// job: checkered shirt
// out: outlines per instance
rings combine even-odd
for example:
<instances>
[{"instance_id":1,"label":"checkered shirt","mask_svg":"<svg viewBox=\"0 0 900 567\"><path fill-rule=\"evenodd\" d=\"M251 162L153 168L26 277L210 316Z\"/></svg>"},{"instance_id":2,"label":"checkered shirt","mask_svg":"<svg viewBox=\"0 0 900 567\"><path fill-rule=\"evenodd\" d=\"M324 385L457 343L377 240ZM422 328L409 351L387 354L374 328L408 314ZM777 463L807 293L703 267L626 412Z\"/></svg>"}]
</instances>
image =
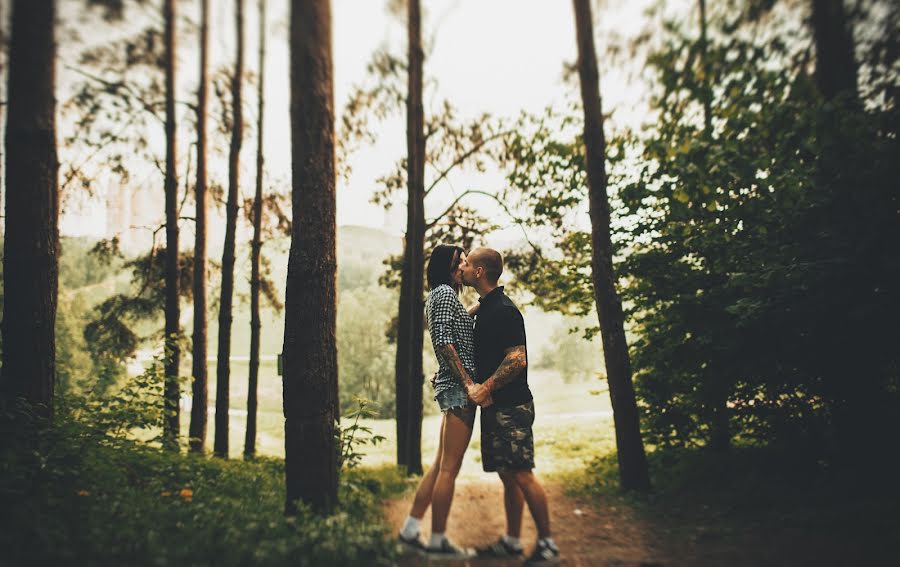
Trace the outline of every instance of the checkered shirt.
<instances>
[{"instance_id":1,"label":"checkered shirt","mask_svg":"<svg viewBox=\"0 0 900 567\"><path fill-rule=\"evenodd\" d=\"M472 377L476 376L474 357L474 329L473 319L467 312L452 287L443 283L430 292L425 304L425 313L433 348L439 361L439 369L434 381L435 395L460 383L452 372L449 362L444 360L439 349L448 344L454 345L465 368Z\"/></svg>"}]
</instances>

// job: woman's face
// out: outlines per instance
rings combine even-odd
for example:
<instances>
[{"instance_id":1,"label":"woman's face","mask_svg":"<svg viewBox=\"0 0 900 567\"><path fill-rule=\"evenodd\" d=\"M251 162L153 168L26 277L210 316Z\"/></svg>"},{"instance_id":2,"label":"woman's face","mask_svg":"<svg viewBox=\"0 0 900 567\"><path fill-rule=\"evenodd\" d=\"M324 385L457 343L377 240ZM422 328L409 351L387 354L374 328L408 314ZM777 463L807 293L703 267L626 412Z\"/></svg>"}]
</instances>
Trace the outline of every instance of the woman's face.
<instances>
[{"instance_id":1,"label":"woman's face","mask_svg":"<svg viewBox=\"0 0 900 567\"><path fill-rule=\"evenodd\" d=\"M461 266L465 263L466 259L465 253L461 252L451 265L451 278L455 285L463 285L462 271Z\"/></svg>"}]
</instances>

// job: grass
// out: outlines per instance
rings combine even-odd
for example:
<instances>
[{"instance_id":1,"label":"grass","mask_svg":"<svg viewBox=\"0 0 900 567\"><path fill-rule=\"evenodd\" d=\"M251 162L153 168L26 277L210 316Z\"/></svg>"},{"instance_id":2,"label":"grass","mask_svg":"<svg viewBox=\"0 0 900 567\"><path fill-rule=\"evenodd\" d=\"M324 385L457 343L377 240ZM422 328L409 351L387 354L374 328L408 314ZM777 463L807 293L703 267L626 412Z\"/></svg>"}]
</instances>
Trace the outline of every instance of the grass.
<instances>
[{"instance_id":1,"label":"grass","mask_svg":"<svg viewBox=\"0 0 900 567\"><path fill-rule=\"evenodd\" d=\"M614 434L608 393L593 394L602 384L598 381L566 383L552 370L534 370L529 373L529 383L535 397L536 419L534 427L537 467L540 473L556 474L568 470L581 470L593 459L614 449ZM283 458L282 380L277 374L274 362L263 362L260 368L258 420L258 454ZM229 431L229 455L236 458L242 455L246 423L247 362L232 362L230 402L232 410ZM360 423L371 428L374 434L386 437L377 447L367 447L363 464L367 466L384 466L396 461L396 424L395 420L367 419ZM431 387L426 384L425 405L432 412L423 419L422 445L423 465L428 467L437 449L441 416L436 413L436 403L432 400ZM477 420L462 472L462 478L482 477L480 453L480 426ZM211 372L209 388L210 423L207 441L210 449L214 433L215 377ZM185 407L182 411L182 430L187 431L190 413Z\"/></svg>"}]
</instances>

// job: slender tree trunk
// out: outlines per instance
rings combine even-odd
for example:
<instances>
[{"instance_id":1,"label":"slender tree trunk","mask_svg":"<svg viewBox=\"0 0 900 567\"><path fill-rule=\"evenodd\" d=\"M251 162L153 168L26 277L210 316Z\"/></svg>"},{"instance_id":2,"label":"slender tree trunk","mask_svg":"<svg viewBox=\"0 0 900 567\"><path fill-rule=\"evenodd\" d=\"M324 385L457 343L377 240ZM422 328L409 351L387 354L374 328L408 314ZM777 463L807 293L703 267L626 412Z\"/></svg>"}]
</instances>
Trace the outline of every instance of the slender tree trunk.
<instances>
[{"instance_id":1,"label":"slender tree trunk","mask_svg":"<svg viewBox=\"0 0 900 567\"><path fill-rule=\"evenodd\" d=\"M640 433L639 418L633 386L628 349L624 329L624 317L620 299L616 291L613 267L613 249L610 233L610 212L607 194L607 180L605 168L605 141L597 62L593 37L593 25L589 0L573 0L574 4L579 58L579 73L585 117L584 134L589 190L589 204L592 229L592 272L595 299L599 317L610 395L613 408L621 486L627 490L649 490L650 482L645 453Z\"/></svg>"},{"instance_id":2,"label":"slender tree trunk","mask_svg":"<svg viewBox=\"0 0 900 567\"><path fill-rule=\"evenodd\" d=\"M246 459L253 458L256 450L257 400L260 348L261 323L260 318L260 268L262 199L264 167L263 141L264 125L264 91L266 35L266 0L259 0L259 72L257 97L258 101L257 150L256 173L256 190L253 206L253 228L251 282L251 329L246 431L244 453Z\"/></svg>"},{"instance_id":3,"label":"slender tree trunk","mask_svg":"<svg viewBox=\"0 0 900 567\"><path fill-rule=\"evenodd\" d=\"M8 51L7 47L6 24L5 2L0 1L0 78L4 70L4 58ZM2 171L3 159L3 153L0 151L0 236L2 236L5 224L4 222L3 199L2 201L3 193L2 181L3 179ZM1 93L0 99L6 100L5 93ZM0 112L0 121L2 121L5 113ZM0 84L2 84L2 79L0 79ZM5 151L5 144L3 149Z\"/></svg>"},{"instance_id":4,"label":"slender tree trunk","mask_svg":"<svg viewBox=\"0 0 900 567\"><path fill-rule=\"evenodd\" d=\"M21 397L35 405L36 412L52 417L55 374L55 327L57 298L59 246L58 227L58 163L55 132L55 63L56 47L54 33L55 2L51 0L17 0L13 6L9 72L6 138L6 234L4 242L4 292L2 330L2 368L0 372L0 390L6 402Z\"/></svg>"},{"instance_id":5,"label":"slender tree trunk","mask_svg":"<svg viewBox=\"0 0 900 567\"><path fill-rule=\"evenodd\" d=\"M409 60L407 114L407 137L408 159L407 167L408 187L408 216L407 243L409 251L409 263L406 267L409 279L409 326L410 330L407 373L409 387L408 398L407 469L410 474L422 474L421 449L421 436L423 405L423 359L424 307L423 303L424 271L424 172L425 150L423 97L423 63L424 55L421 43L421 16L419 0L408 0L408 30Z\"/></svg>"},{"instance_id":6,"label":"slender tree trunk","mask_svg":"<svg viewBox=\"0 0 900 567\"><path fill-rule=\"evenodd\" d=\"M848 24L842 0L812 0L812 21L816 51L815 80L824 97L830 100L842 93L857 98L857 66L854 54L854 43L851 29Z\"/></svg>"},{"instance_id":7,"label":"slender tree trunk","mask_svg":"<svg viewBox=\"0 0 900 567\"><path fill-rule=\"evenodd\" d=\"M411 281L407 273L411 264L410 257L410 238L408 233L404 240L404 258L402 271L398 311L397 336L396 340L397 346L395 361L395 399L397 446L397 465L407 470L409 461L408 452L409 447L407 442L409 425L409 386L408 367L411 331L410 326L410 296L409 289Z\"/></svg>"},{"instance_id":8,"label":"slender tree trunk","mask_svg":"<svg viewBox=\"0 0 900 567\"><path fill-rule=\"evenodd\" d=\"M217 383L214 450L215 455L224 458L228 457L229 444L230 364L233 293L234 281L235 249L239 191L239 162L243 136L242 99L244 44L244 0L237 0L236 13L236 24L237 42L235 67L232 79L232 132L229 156L229 180L226 210L226 230L222 261L222 277L220 301L217 361Z\"/></svg>"},{"instance_id":9,"label":"slender tree trunk","mask_svg":"<svg viewBox=\"0 0 900 567\"><path fill-rule=\"evenodd\" d=\"M200 64L197 115L197 175L195 191L196 195L195 244L193 274L193 306L194 310L192 408L189 432L191 450L195 452L203 452L207 435L208 376L207 353L208 349L207 290L207 228L206 223L207 201L207 141L208 69L209 33L209 0L201 0L200 55Z\"/></svg>"},{"instance_id":10,"label":"slender tree trunk","mask_svg":"<svg viewBox=\"0 0 900 567\"><path fill-rule=\"evenodd\" d=\"M168 445L176 443L180 428L179 389L180 347L179 343L180 329L179 283L178 270L178 184L177 180L175 94L176 5L175 0L165 0L164 9L165 31L165 77L166 93L165 98L166 162L165 185L166 236L165 289L165 346L166 350L165 375L165 395L166 415L164 436Z\"/></svg>"},{"instance_id":11,"label":"slender tree trunk","mask_svg":"<svg viewBox=\"0 0 900 567\"><path fill-rule=\"evenodd\" d=\"M336 340L336 253L334 125L331 19L330 0L291 0L291 55L292 207L293 212L292 235L286 290L283 388L285 421L286 513L295 513L298 499L324 514L333 510L337 502L337 455L335 450L334 425L338 415L338 382Z\"/></svg>"}]
</instances>

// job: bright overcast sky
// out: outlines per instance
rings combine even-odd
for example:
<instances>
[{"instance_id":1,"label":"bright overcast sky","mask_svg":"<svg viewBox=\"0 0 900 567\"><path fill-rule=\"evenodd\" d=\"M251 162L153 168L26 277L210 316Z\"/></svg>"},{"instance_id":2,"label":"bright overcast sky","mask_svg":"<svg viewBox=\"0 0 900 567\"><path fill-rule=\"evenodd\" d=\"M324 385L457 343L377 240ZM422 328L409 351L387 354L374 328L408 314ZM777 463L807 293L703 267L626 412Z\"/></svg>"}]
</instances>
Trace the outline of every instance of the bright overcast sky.
<instances>
[{"instance_id":1,"label":"bright overcast sky","mask_svg":"<svg viewBox=\"0 0 900 567\"><path fill-rule=\"evenodd\" d=\"M457 108L462 119L486 112L499 116L514 117L524 110L538 112L549 105L563 101L571 89L563 84L563 64L575 61L574 16L570 0L424 0L424 40L434 45L425 62L425 75L437 79L437 92L426 93L426 99L449 99ZM340 113L353 86L366 80L365 68L374 51L385 46L405 55L406 37L402 23L387 13L385 0L332 0L333 46L336 112ZM405 118L401 113L383 125L377 145L357 151L352 158L353 175L348 182L338 179L338 225L368 225L400 235L406 227L402 202L389 215L369 201L378 177L390 171L393 163L405 154ZM269 22L266 93L266 162L269 179L290 180L290 145L287 0L269 0ZM595 15L598 42L607 29L627 34L635 32L642 23L642 8L648 1L609 0ZM214 0L212 34L213 60L219 64L233 60L234 19L232 1ZM103 222L94 222L103 215L95 205L80 213L70 206L61 226L65 234L86 234L102 232ZM601 88L606 110L617 108L636 98L625 86L623 77L601 68ZM179 89L194 89L197 61L195 45L184 39L179 49ZM246 0L246 67L255 72L258 32L256 1ZM480 175L466 174L456 180L464 188L492 189L503 180L495 171ZM245 138L242 160L250 173L255 159L255 139ZM255 87L248 85L245 89L251 120L255 115ZM242 179L242 195L252 195L254 176L245 173ZM426 214L441 211L446 202L426 202ZM194 15L192 3L179 2L186 14ZM73 62L75 53L62 53L63 62ZM476 206L490 207L489 202L471 202Z\"/></svg>"}]
</instances>

